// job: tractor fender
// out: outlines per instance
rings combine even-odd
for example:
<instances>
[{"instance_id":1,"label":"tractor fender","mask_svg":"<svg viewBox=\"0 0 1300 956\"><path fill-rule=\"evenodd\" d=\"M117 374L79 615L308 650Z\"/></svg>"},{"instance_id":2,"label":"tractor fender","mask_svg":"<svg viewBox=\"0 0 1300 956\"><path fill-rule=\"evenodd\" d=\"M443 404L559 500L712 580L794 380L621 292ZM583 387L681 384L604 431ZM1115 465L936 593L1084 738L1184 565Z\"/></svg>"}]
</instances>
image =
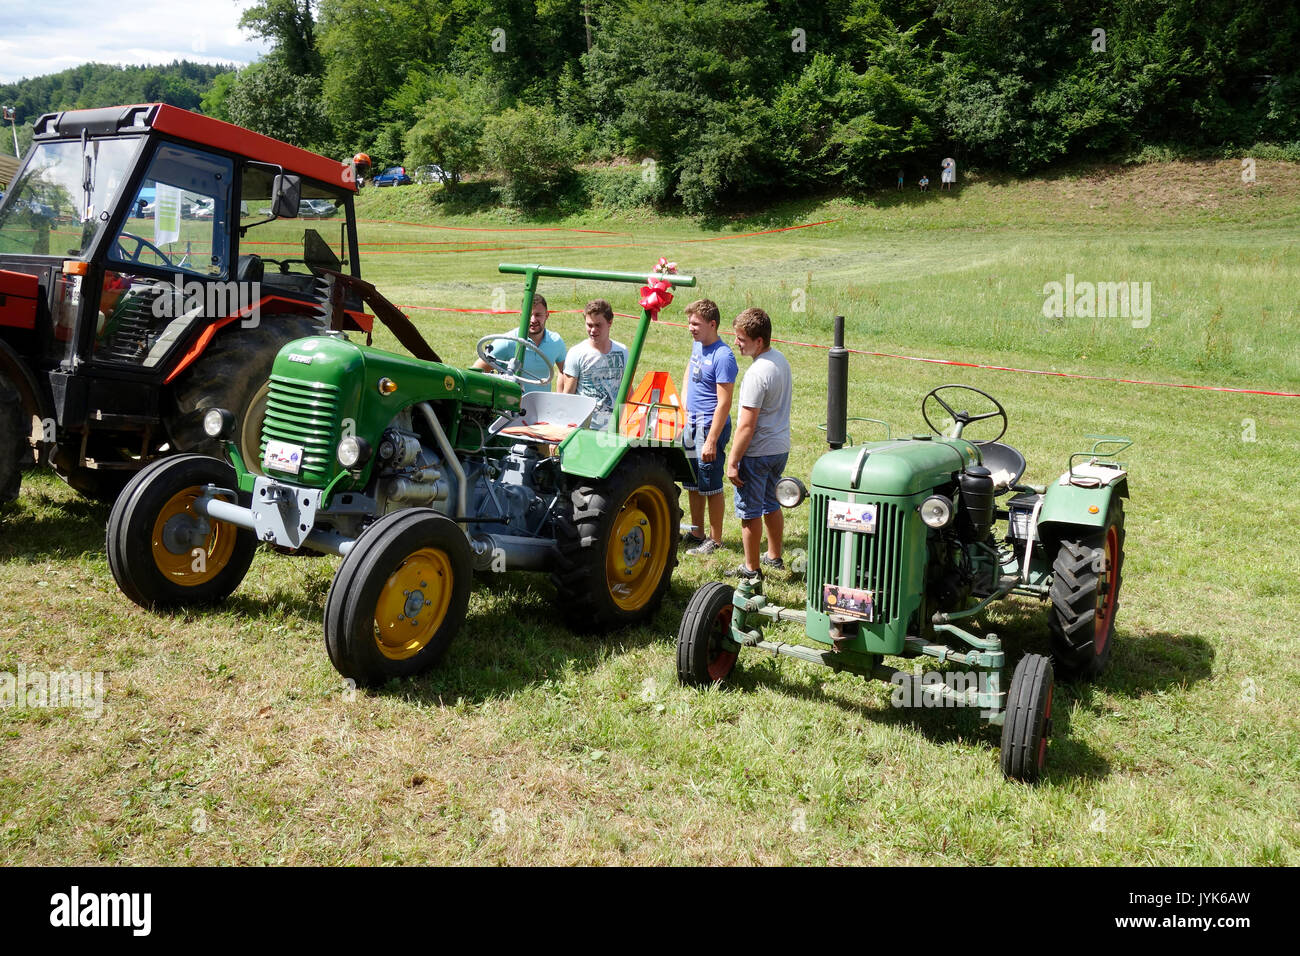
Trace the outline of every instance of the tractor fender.
<instances>
[{"instance_id":1,"label":"tractor fender","mask_svg":"<svg viewBox=\"0 0 1300 956\"><path fill-rule=\"evenodd\" d=\"M0 338L0 371L3 371L18 390L24 413L46 422L55 418L53 403L47 387L43 388L29 365L18 352L4 340Z\"/></svg>"},{"instance_id":2,"label":"tractor fender","mask_svg":"<svg viewBox=\"0 0 1300 956\"><path fill-rule=\"evenodd\" d=\"M560 443L561 469L564 473L583 478L606 479L629 452L645 453L641 449L662 456L676 482L694 482L694 472L684 449L679 441L669 443L652 439L632 438L616 433L580 428L575 430Z\"/></svg>"},{"instance_id":3,"label":"tractor fender","mask_svg":"<svg viewBox=\"0 0 1300 956\"><path fill-rule=\"evenodd\" d=\"M1054 482L1047 487L1037 524L1039 538L1046 541L1059 540L1069 528L1101 528L1105 526L1112 498L1116 496L1123 498L1129 497L1127 476L1120 476L1108 484L1097 487L1081 487L1067 483Z\"/></svg>"}]
</instances>

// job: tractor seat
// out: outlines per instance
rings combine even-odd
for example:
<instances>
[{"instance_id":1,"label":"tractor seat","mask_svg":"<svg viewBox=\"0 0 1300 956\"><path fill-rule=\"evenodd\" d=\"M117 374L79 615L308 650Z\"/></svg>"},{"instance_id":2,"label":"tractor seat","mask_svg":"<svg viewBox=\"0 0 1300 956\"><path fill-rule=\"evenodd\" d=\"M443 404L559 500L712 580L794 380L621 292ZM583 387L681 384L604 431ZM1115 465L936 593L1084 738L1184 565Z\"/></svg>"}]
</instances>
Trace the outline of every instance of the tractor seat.
<instances>
[{"instance_id":1,"label":"tractor seat","mask_svg":"<svg viewBox=\"0 0 1300 956\"><path fill-rule=\"evenodd\" d=\"M237 261L236 280L240 282L261 282L264 277L264 267L262 259L256 255L239 255Z\"/></svg>"},{"instance_id":2,"label":"tractor seat","mask_svg":"<svg viewBox=\"0 0 1300 956\"><path fill-rule=\"evenodd\" d=\"M519 414L499 416L488 429L489 435L502 434L528 443L558 444L574 430L586 426L598 404L598 400L588 396L540 391L533 391L522 394Z\"/></svg>"},{"instance_id":3,"label":"tractor seat","mask_svg":"<svg viewBox=\"0 0 1300 956\"><path fill-rule=\"evenodd\" d=\"M1002 494L1019 481L1027 467L1026 459L1020 452L1008 445L997 442L978 443L983 465L991 472L994 482L994 494Z\"/></svg>"}]
</instances>

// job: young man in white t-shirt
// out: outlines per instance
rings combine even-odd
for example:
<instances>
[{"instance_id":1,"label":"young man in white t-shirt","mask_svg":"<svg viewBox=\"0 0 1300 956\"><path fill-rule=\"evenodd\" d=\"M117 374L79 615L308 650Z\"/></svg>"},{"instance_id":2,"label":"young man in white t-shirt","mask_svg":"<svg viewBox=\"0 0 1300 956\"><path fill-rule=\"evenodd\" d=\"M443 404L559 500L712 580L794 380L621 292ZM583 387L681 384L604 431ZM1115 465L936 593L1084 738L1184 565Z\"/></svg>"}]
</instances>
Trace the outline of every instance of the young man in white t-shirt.
<instances>
[{"instance_id":1,"label":"young man in white t-shirt","mask_svg":"<svg viewBox=\"0 0 1300 956\"><path fill-rule=\"evenodd\" d=\"M790 418L793 386L791 369L783 354L771 347L771 318L760 308L749 308L738 315L733 322L737 351L753 360L741 381L739 392L739 412L735 435L727 463L727 477L735 487L736 512L741 520L744 562L727 575L761 580L763 568L782 569L783 513L774 491L785 467L790 449ZM767 553L759 557L764 529L767 533Z\"/></svg>"},{"instance_id":2,"label":"young man in white t-shirt","mask_svg":"<svg viewBox=\"0 0 1300 956\"><path fill-rule=\"evenodd\" d=\"M628 352L624 345L610 338L614 310L606 300L595 298L584 307L584 318L587 340L570 348L564 360L564 370L561 376L559 392L584 395L597 399L599 403L591 419L589 427L599 430L605 427L614 413L618 392L627 362Z\"/></svg>"}]
</instances>

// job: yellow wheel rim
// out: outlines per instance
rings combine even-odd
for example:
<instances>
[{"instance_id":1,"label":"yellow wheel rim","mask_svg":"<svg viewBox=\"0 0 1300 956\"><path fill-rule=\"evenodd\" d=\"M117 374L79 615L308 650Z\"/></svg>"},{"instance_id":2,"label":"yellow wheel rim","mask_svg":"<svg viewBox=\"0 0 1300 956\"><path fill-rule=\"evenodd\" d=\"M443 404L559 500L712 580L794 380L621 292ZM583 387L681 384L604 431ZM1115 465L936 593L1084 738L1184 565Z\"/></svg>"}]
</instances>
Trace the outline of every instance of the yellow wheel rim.
<instances>
[{"instance_id":1,"label":"yellow wheel rim","mask_svg":"<svg viewBox=\"0 0 1300 956\"><path fill-rule=\"evenodd\" d=\"M246 468L256 476L263 476L261 456L261 434L269 399L269 380L260 387L249 404L244 420L240 423L237 446Z\"/></svg>"},{"instance_id":2,"label":"yellow wheel rim","mask_svg":"<svg viewBox=\"0 0 1300 956\"><path fill-rule=\"evenodd\" d=\"M451 561L444 551L432 548L424 548L410 554L389 576L376 602L374 620L376 644L383 655L390 660L407 660L421 651L439 630L450 606L454 582Z\"/></svg>"},{"instance_id":3,"label":"yellow wheel rim","mask_svg":"<svg viewBox=\"0 0 1300 956\"><path fill-rule=\"evenodd\" d=\"M178 492L160 510L151 534L151 550L155 564L159 571L174 583L189 587L201 585L215 578L226 566L234 553L237 528L227 523L200 516L194 509L194 503L201 493L200 486L195 485ZM206 523L207 533L200 539L196 535Z\"/></svg>"},{"instance_id":4,"label":"yellow wheel rim","mask_svg":"<svg viewBox=\"0 0 1300 956\"><path fill-rule=\"evenodd\" d=\"M653 485L642 485L631 494L617 513L607 545L605 560L607 588L616 605L624 611L635 611L645 606L655 593L667 563L672 540L669 503L660 489Z\"/></svg>"}]
</instances>

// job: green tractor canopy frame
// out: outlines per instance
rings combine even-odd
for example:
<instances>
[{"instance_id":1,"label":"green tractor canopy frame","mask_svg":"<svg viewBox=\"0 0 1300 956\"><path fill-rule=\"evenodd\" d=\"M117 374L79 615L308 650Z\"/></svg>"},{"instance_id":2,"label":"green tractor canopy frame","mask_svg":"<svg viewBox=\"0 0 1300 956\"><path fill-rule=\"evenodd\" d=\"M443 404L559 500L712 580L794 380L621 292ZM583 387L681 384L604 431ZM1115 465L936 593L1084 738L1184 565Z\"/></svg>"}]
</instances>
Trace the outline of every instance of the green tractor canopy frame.
<instances>
[{"instance_id":1,"label":"green tractor canopy frame","mask_svg":"<svg viewBox=\"0 0 1300 956\"><path fill-rule=\"evenodd\" d=\"M846 436L847 364L842 317L837 317L830 363L827 433L832 449L813 466L811 496L798 479L782 478L777 496L786 507L810 500L805 602L799 609L768 604L761 581L705 585L693 595L679 627L677 660L679 678L690 685L724 681L742 650L754 648L894 683L899 698L914 705L975 707L989 724L1002 727L1002 769L1008 777L1034 781L1043 769L1050 730L1054 676L1095 679L1111 656L1122 565L1127 472L1112 456L1132 444L1127 439L1097 435L1090 451L1074 455L1061 479L1044 487L1020 483L1027 463L1018 451L997 441L1006 430L1006 412L993 397L965 386L946 385L930 391L921 407L932 432L852 446ZM979 613L1013 594L1051 601L1052 659L1028 653L1018 663L1008 689L1001 682L1007 657L998 634L971 629ZM883 663L885 657L924 657L965 668L940 682L923 681ZM819 649L765 636L767 627L796 623ZM992 403L993 410L978 415L951 404L952 390L975 393ZM998 417L1003 427L994 439L972 441L962 436L968 425ZM944 432L930 419L931 399L952 423Z\"/></svg>"}]
</instances>

